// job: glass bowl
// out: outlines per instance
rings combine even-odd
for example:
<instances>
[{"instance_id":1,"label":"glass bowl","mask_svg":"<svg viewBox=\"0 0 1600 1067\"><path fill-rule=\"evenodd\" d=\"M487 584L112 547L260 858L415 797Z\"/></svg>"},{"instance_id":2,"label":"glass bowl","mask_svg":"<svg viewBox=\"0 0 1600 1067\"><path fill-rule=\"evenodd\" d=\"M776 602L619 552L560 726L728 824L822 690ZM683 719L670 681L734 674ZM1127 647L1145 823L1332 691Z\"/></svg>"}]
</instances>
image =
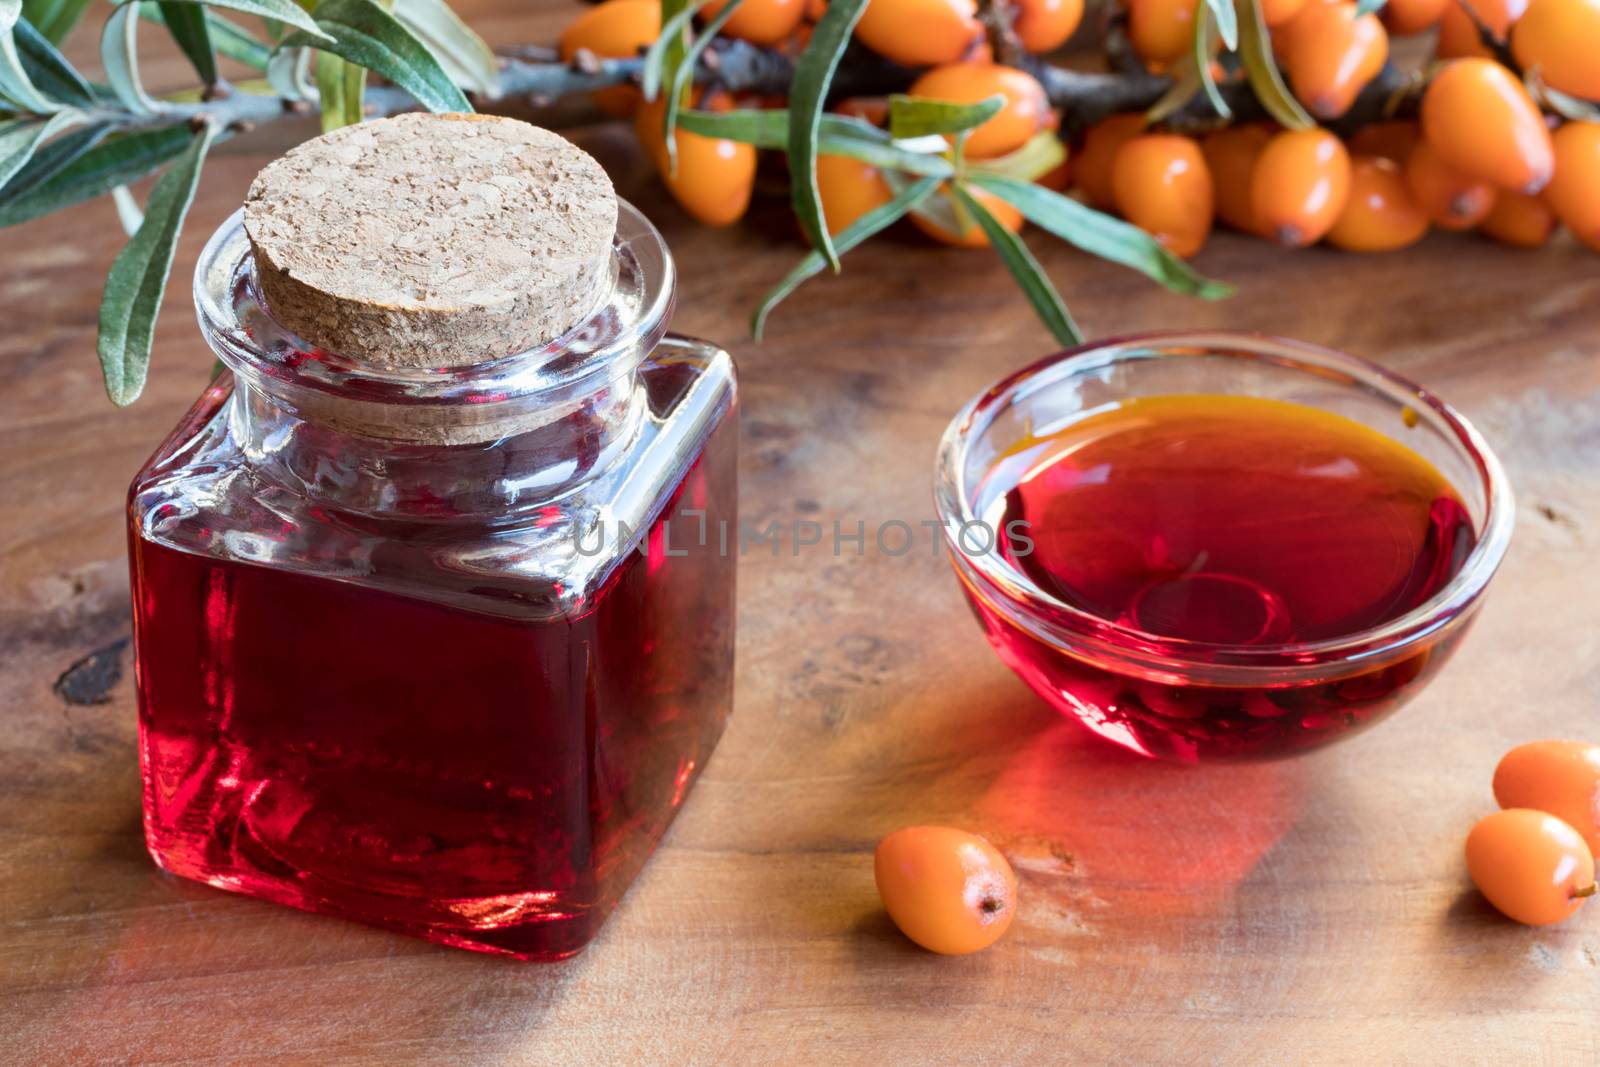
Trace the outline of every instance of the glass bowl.
<instances>
[{"instance_id":1,"label":"glass bowl","mask_svg":"<svg viewBox=\"0 0 1600 1067\"><path fill-rule=\"evenodd\" d=\"M935 495L949 555L969 601L998 655L1050 704L1105 738L1145 756L1185 762L1267 759L1295 754L1338 740L1392 713L1427 685L1462 639L1509 544L1515 507L1504 472L1483 438L1463 417L1426 390L1366 360L1306 344L1259 335L1225 332L1175 332L1114 339L1067 350L1008 376L973 398L955 417L939 443ZM965 537L962 531L985 530L997 495L1016 482L989 478L1001 463L1015 471L1063 428L1136 398L1196 394L1249 396L1293 402L1345 417L1401 443L1430 462L1457 492L1478 538L1454 575L1419 606L1357 633L1295 643L1216 644L1158 635L1081 610L1042 588L995 548L995 531Z\"/></svg>"}]
</instances>

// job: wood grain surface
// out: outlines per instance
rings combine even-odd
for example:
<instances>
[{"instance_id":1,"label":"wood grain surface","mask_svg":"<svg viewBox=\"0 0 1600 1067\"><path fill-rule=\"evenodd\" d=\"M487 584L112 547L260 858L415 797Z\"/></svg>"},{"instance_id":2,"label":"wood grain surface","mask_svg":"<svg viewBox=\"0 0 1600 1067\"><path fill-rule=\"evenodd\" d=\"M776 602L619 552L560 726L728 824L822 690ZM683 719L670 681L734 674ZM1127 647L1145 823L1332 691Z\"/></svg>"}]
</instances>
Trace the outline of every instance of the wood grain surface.
<instances>
[{"instance_id":1,"label":"wood grain surface","mask_svg":"<svg viewBox=\"0 0 1600 1067\"><path fill-rule=\"evenodd\" d=\"M1558 929L1517 928L1489 911L1467 884L1459 851L1466 828L1491 807L1490 770L1510 744L1543 736L1600 736L1600 352L1600 260L1565 241L1532 253L1442 233L1405 252L1367 259L1321 250L1286 253L1229 234L1215 238L1198 265L1240 285L1231 302L1194 303L1037 236L1031 242L1091 334L1175 326L1222 326L1282 333L1372 357L1429 384L1475 419L1506 461L1519 498L1518 534L1486 609L1460 654L1424 696L1379 729L1299 762L1197 769L1148 764L1112 749L1048 710L991 654L940 557L756 552L741 563L737 707L729 732L664 844L596 943L576 960L548 967L477 956L220 892L158 873L142 848L122 496L133 471L199 392L211 363L192 318L187 279L205 236L237 205L254 171L312 128L300 123L238 139L215 154L182 241L145 398L121 412L104 400L93 349L99 286L121 240L109 200L0 234L0 1063L21 1065L138 1064L1600 1064L1600 905ZM742 498L750 520L876 521L929 518L934 443L954 409L989 380L1052 347L996 259L897 233L850 254L844 276L810 283L777 312L764 345L746 340L746 314L801 252L783 198L769 190L745 222L722 232L694 226L652 180L627 128L611 124L574 133L669 236L683 276L675 328L730 345L744 375ZM903 941L876 905L870 851L882 833L911 822L950 822L989 834L1019 868L1018 921L997 947L971 958L935 958ZM474 0L467 15L495 43L552 40L571 7ZM182 69L164 64L153 84L180 84Z\"/></svg>"}]
</instances>

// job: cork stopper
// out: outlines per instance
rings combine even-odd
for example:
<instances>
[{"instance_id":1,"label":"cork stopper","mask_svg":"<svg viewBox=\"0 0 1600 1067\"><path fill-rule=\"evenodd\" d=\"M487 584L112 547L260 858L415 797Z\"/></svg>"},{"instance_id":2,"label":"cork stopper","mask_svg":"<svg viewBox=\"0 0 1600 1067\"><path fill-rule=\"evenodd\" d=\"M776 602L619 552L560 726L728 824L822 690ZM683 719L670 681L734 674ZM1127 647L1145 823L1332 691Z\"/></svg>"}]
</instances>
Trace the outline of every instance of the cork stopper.
<instances>
[{"instance_id":1,"label":"cork stopper","mask_svg":"<svg viewBox=\"0 0 1600 1067\"><path fill-rule=\"evenodd\" d=\"M596 160L559 135L517 120L482 115L413 113L341 128L299 146L261 171L248 191L243 218L260 289L273 317L307 341L355 360L397 367L448 367L478 363L532 348L568 332L590 313L608 285L618 204L610 181Z\"/></svg>"}]
</instances>

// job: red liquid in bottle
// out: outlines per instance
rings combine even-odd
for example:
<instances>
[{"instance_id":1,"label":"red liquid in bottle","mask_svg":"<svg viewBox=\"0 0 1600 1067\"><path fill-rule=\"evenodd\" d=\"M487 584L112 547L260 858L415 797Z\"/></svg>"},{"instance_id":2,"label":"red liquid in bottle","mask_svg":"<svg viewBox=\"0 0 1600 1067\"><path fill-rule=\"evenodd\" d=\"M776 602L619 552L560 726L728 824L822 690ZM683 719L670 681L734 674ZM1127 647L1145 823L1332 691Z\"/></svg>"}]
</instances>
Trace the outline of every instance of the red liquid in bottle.
<instances>
[{"instance_id":1,"label":"red liquid in bottle","mask_svg":"<svg viewBox=\"0 0 1600 1067\"><path fill-rule=\"evenodd\" d=\"M999 539L1007 561L1028 583L1073 608L1146 635L1145 647L1168 646L1185 659L1201 662L1224 646L1275 646L1348 636L1396 618L1429 600L1459 571L1476 538L1470 515L1449 483L1423 458L1377 432L1336 415L1281 401L1229 396L1174 396L1137 399L1073 424L1046 442L1031 441L1026 466L999 464L993 477L1013 480L984 487L994 529L1025 519L1033 550L1017 539ZM1440 665L1449 649L1440 646L1337 681L1242 688L1152 681L1102 667L1026 633L974 594L975 606L1001 656L1052 702L1107 737L1143 753L1185 760L1270 756L1319 745L1396 707L1403 693Z\"/></svg>"},{"instance_id":2,"label":"red liquid in bottle","mask_svg":"<svg viewBox=\"0 0 1600 1067\"><path fill-rule=\"evenodd\" d=\"M252 563L222 561L132 537L146 826L149 848L159 864L174 873L294 906L348 916L447 943L531 959L561 959L585 945L648 856L713 748L731 705L734 562L718 550L717 523L734 520L736 430L729 415L711 436L649 529L644 552L628 552L579 611L554 618L519 618ZM704 509L711 536L700 545L701 516L673 517L684 509Z\"/></svg>"}]
</instances>

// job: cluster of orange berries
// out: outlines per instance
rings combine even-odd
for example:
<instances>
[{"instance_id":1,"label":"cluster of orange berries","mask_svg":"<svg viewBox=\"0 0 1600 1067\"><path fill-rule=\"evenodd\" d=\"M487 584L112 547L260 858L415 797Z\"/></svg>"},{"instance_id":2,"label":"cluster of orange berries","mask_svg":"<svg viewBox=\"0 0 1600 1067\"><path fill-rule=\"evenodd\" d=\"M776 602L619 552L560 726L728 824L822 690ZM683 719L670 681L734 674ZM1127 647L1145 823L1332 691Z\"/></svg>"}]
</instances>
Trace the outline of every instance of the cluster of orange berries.
<instances>
[{"instance_id":1,"label":"cluster of orange berries","mask_svg":"<svg viewBox=\"0 0 1600 1067\"><path fill-rule=\"evenodd\" d=\"M1502 758L1493 777L1493 792L1501 810L1478 821L1466 841L1466 857L1470 876L1487 900L1505 915L1523 924L1544 925L1561 921L1577 911L1596 890L1595 854L1600 853L1600 745L1569 741L1541 741L1517 746Z\"/></svg>"},{"instance_id":2,"label":"cluster of orange berries","mask_svg":"<svg viewBox=\"0 0 1600 1067\"><path fill-rule=\"evenodd\" d=\"M1365 127L1345 142L1325 128L1283 129L1265 122L1233 124L1198 138L1149 128L1144 114L1115 114L1084 131L1068 161L1036 180L1061 192L1074 187L1094 207L1119 213L1179 256L1193 256L1205 243L1216 221L1294 248L1322 241L1358 253L1398 249L1419 240L1429 228L1472 229L1511 244L1536 247L1564 223L1583 242L1600 250L1600 121L1569 121L1554 129L1517 76L1493 57L1460 0L1390 0L1380 14L1361 14L1353 0L1261 0L1261 11L1291 89L1310 114L1327 121L1343 117L1388 60L1390 36L1437 30L1441 67L1421 94L1420 121L1392 120ZM964 148L968 160L1000 160L1058 122L1039 81L1023 70L993 62L974 0L870 0L854 31L860 43L891 61L925 70L906 91L913 96L967 104L1003 95L1002 111L969 133ZM1472 10L1547 87L1586 101L1600 98L1600 0L1472 0ZM703 223L725 226L743 216L754 184L758 153L749 145L679 131L676 170L666 168L662 101L640 106L636 89L606 89L600 102L614 112L636 111L637 131L679 202ZM583 50L611 58L636 55L661 32L658 0L607 0L580 17L560 40L563 59ZM1164 71L1187 53L1200 0L1126 0L1128 41L1148 68ZM834 234L891 198L891 188L877 168L854 159L822 156L817 181L828 227ZM745 0L722 33L798 53L827 0ZM1013 0L1014 28L1023 47L1036 54L1060 48L1083 19L1083 0ZM922 211L912 221L947 244L987 246L983 231L945 213ZM1010 231L1023 225L1016 208L980 190L969 190ZM846 102L839 110L881 122L884 108L869 102ZM720 91L698 102L713 110L736 105ZM710 0L701 13L712 15L724 0Z\"/></svg>"}]
</instances>

